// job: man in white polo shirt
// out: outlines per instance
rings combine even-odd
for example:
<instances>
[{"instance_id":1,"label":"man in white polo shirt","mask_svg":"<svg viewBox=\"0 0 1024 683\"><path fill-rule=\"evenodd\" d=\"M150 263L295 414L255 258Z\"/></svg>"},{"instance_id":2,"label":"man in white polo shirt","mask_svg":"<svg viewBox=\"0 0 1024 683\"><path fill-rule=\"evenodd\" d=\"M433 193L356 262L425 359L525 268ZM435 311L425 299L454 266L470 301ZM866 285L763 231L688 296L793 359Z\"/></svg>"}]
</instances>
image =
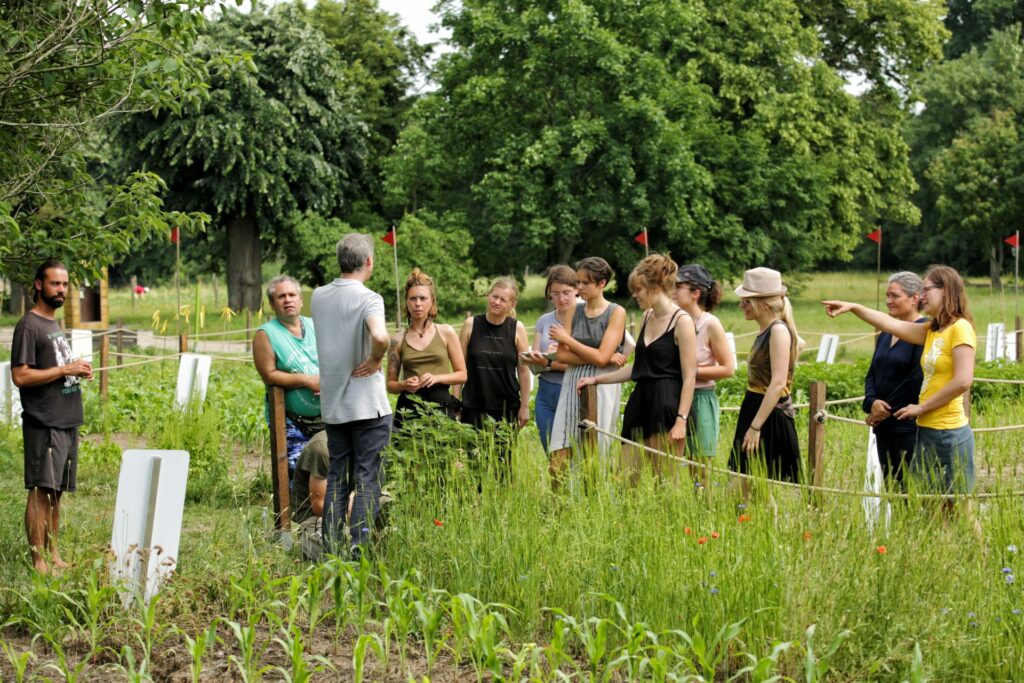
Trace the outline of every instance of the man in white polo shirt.
<instances>
[{"instance_id":1,"label":"man in white polo shirt","mask_svg":"<svg viewBox=\"0 0 1024 683\"><path fill-rule=\"evenodd\" d=\"M317 353L320 365L321 414L326 425L330 461L323 524L325 550L339 555L348 496L354 490L355 496L349 521L352 560L358 560L369 538L379 507L380 492L384 482L384 460L381 452L389 443L392 415L381 365L389 344L382 297L365 286L372 273L374 264L374 242L371 236L353 233L344 236L337 244L337 255L341 276L332 282L315 290L310 308L317 333Z\"/></svg>"}]
</instances>

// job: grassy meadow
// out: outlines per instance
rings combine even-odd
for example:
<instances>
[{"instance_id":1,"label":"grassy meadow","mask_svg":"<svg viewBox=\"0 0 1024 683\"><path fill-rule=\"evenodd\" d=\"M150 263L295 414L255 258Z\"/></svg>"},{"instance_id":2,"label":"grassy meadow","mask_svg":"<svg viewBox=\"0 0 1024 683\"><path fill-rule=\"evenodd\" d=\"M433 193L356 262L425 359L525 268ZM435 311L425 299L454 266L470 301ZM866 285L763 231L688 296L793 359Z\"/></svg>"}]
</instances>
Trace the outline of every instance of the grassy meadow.
<instances>
[{"instance_id":1,"label":"grassy meadow","mask_svg":"<svg viewBox=\"0 0 1024 683\"><path fill-rule=\"evenodd\" d=\"M746 505L719 475L708 492L696 492L684 471L675 482L646 476L630 488L607 460L583 454L567 487L553 493L534 425L528 425L508 449L502 436L441 420L426 420L393 441L388 454L389 489L395 498L369 560L359 565L334 559L312 567L276 542L270 527L270 481L260 379L246 363L215 361L206 403L182 414L171 409L177 366L159 362L112 372L107 402L87 388L78 491L64 499L61 548L73 567L55 579L31 572L22 527L21 430L0 424L0 464L9 474L0 481L0 680L563 681L825 681L1021 680L1024 670L1024 557L1024 509L1019 498L997 498L974 503L981 537L963 515L946 522L931 504L914 499L894 503L890 525L868 530L861 498L759 487ZM107 562L120 453L126 447L185 448L192 457L178 572L149 606L124 609L109 579ZM873 276L811 275L795 297L797 322L811 346L814 331L862 332L865 327L848 316L829 322L815 301L833 294L873 302ZM1023 488L1017 476L1024 431L977 434L978 491L999 493ZM859 425L826 423L825 485L861 490L867 432ZM974 428L1023 423L1024 405L1016 385L975 386ZM800 365L798 389L814 378L830 380L830 399L858 395L867 351L844 347L844 365ZM977 285L970 292L979 329L1012 308ZM537 279L530 279L519 310L528 321L542 308ZM736 417L725 412L715 466L724 467ZM982 364L977 376L1024 378L1016 365ZM727 330L747 331L730 294L721 308ZM737 377L720 388L723 405L736 405L742 382ZM806 449L808 413L800 411L796 426ZM833 408L836 414L858 416L855 406ZM511 475L499 464L511 456Z\"/></svg>"}]
</instances>

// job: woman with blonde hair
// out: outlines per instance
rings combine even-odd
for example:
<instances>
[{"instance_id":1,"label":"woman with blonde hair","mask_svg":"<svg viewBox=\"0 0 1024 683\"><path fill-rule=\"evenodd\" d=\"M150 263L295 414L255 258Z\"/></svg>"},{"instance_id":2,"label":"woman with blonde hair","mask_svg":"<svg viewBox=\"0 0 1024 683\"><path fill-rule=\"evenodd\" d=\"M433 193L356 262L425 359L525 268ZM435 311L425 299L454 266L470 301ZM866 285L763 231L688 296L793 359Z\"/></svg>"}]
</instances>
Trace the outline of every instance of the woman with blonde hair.
<instances>
[{"instance_id":1,"label":"woman with blonde hair","mask_svg":"<svg viewBox=\"0 0 1024 683\"><path fill-rule=\"evenodd\" d=\"M799 338L780 272L768 268L760 267L745 271L741 286L736 289L745 318L757 323L759 329L748 358L746 391L741 405L729 461L730 470L751 474L755 462L764 466L768 477L795 482L799 475L800 449L794 421L795 411L791 398L793 376L798 350Z\"/></svg>"},{"instance_id":2,"label":"woman with blonde hair","mask_svg":"<svg viewBox=\"0 0 1024 683\"><path fill-rule=\"evenodd\" d=\"M876 328L909 343L923 346L921 361L923 377L918 403L906 405L892 414L898 420L917 419L917 443L910 464L910 471L931 489L949 493L969 493L974 486L974 439L964 407L963 395L973 382L977 340L963 282L957 271L947 266L934 265L923 276L923 309L930 322L912 322L896 319L858 304L835 300L822 301L829 316L835 317L848 311ZM953 501L947 501L947 510Z\"/></svg>"},{"instance_id":3,"label":"woman with blonde hair","mask_svg":"<svg viewBox=\"0 0 1024 683\"><path fill-rule=\"evenodd\" d=\"M485 313L469 318L464 322L459 335L462 351L466 360L467 378L462 391L462 422L481 428L486 416L523 427L529 420L530 373L525 364L520 362L520 354L528 352L529 348L525 326L514 317L519 288L511 277L499 277L492 282L488 296L488 307Z\"/></svg>"},{"instance_id":4,"label":"woman with blonde hair","mask_svg":"<svg viewBox=\"0 0 1024 683\"><path fill-rule=\"evenodd\" d=\"M387 389L391 393L399 393L393 427L396 431L401 428L402 421L419 413L418 407L411 397L415 395L428 403L438 405L450 418L458 417L458 402L449 391L451 385L460 385L466 381L467 375L464 357L458 335L450 325L434 323L438 313L435 285L430 276L415 268L408 277L405 286L405 299L407 328L396 333L391 340L388 356Z\"/></svg>"},{"instance_id":5,"label":"woman with blonde hair","mask_svg":"<svg viewBox=\"0 0 1024 683\"><path fill-rule=\"evenodd\" d=\"M629 276L628 287L644 313L643 323L636 343L634 363L613 372L578 379L577 390L589 385L619 384L630 379L636 383L624 412L622 426L622 437L643 443L649 447L682 455L685 446L697 372L696 333L692 317L674 303L671 296L675 288L677 269L675 262L667 255L651 254L640 262ZM633 470L634 479L645 459L649 461L655 472L673 478L678 469L675 463L660 456L645 457L646 451L629 445L623 447L622 457L625 466Z\"/></svg>"}]
</instances>

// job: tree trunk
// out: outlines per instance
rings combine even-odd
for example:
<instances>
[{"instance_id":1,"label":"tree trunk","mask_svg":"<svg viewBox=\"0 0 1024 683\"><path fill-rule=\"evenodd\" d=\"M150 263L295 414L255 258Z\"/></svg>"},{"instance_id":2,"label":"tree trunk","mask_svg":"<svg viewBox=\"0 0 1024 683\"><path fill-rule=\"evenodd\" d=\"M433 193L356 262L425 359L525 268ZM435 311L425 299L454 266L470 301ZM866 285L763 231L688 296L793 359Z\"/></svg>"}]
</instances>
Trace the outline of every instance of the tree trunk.
<instances>
[{"instance_id":1,"label":"tree trunk","mask_svg":"<svg viewBox=\"0 0 1024 683\"><path fill-rule=\"evenodd\" d=\"M233 310L240 311L244 309L255 311L261 307L261 247L259 230L255 220L249 216L239 216L229 220L227 228L227 262L228 304Z\"/></svg>"},{"instance_id":2,"label":"tree trunk","mask_svg":"<svg viewBox=\"0 0 1024 683\"><path fill-rule=\"evenodd\" d=\"M990 279L993 292L1002 292L1002 287L1001 276L1003 261L1003 250L1001 244L996 243L991 247L990 264Z\"/></svg>"}]
</instances>

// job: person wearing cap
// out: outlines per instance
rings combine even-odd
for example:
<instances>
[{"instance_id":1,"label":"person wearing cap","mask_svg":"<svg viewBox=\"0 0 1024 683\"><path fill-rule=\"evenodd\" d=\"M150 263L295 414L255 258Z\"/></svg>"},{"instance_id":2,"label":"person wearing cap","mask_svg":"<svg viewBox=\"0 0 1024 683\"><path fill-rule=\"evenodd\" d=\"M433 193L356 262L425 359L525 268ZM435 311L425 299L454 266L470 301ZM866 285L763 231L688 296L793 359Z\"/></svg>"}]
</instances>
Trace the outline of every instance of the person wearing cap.
<instances>
[{"instance_id":1,"label":"person wearing cap","mask_svg":"<svg viewBox=\"0 0 1024 683\"><path fill-rule=\"evenodd\" d=\"M733 376L735 372L735 356L731 349L722 324L712 312L721 301L722 289L702 264L690 264L680 267L677 272L674 294L675 303L693 319L696 331L696 356L697 364L695 389L688 422L689 436L687 440L689 457L710 463L716 454L720 427L719 420L720 413L714 382ZM710 480L710 470L700 467L691 467L691 474L696 482L706 487Z\"/></svg>"},{"instance_id":2,"label":"person wearing cap","mask_svg":"<svg viewBox=\"0 0 1024 683\"><path fill-rule=\"evenodd\" d=\"M791 398L793 376L798 350L798 335L780 272L761 267L745 271L741 286L736 289L745 318L757 322L759 329L748 358L746 391L741 406L729 461L730 469L744 473L751 473L754 462L759 461L770 478L796 482L799 472L799 444L794 421L795 411Z\"/></svg>"}]
</instances>

